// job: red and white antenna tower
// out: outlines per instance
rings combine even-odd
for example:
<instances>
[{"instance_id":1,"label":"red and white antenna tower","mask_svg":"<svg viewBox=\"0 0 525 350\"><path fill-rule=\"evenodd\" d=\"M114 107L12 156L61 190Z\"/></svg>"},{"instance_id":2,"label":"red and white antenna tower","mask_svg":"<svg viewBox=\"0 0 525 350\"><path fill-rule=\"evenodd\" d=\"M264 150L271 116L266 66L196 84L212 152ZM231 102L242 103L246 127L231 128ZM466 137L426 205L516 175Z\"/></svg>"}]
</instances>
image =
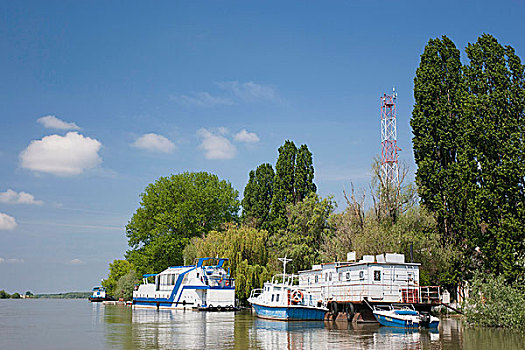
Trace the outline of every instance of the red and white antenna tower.
<instances>
[{"instance_id":1,"label":"red and white antenna tower","mask_svg":"<svg viewBox=\"0 0 525 350\"><path fill-rule=\"evenodd\" d=\"M396 111L396 101L397 95L394 88L392 95L384 94L381 98L381 171L381 178L384 185L394 188L399 188L399 178L398 157L398 153L401 149L397 147L397 134Z\"/></svg>"}]
</instances>

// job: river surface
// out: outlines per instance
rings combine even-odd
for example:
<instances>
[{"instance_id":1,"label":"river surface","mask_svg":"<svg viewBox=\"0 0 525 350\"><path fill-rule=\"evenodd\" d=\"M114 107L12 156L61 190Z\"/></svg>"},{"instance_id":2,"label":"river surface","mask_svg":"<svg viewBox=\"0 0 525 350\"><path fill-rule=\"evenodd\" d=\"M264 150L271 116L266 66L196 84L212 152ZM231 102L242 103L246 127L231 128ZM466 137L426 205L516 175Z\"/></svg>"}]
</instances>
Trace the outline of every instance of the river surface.
<instances>
[{"instance_id":1,"label":"river surface","mask_svg":"<svg viewBox=\"0 0 525 350\"><path fill-rule=\"evenodd\" d=\"M494 329L465 327L459 318L442 318L438 331L409 331L372 325L354 325L345 323L303 322L287 322L263 320L255 317L248 311L236 312L205 312L132 309L128 307L90 303L86 300L27 299L23 300L0 300L0 349L92 349L327 349L489 349L493 350L512 349L525 349L525 335L516 332Z\"/></svg>"}]
</instances>

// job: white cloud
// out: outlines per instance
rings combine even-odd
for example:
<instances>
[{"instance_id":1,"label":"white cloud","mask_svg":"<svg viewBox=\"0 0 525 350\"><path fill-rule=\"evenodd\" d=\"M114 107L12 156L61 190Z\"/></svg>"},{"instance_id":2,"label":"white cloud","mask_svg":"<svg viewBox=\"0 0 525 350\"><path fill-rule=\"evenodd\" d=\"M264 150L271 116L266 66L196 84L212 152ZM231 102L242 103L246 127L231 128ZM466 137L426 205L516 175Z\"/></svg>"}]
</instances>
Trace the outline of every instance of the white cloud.
<instances>
[{"instance_id":1,"label":"white cloud","mask_svg":"<svg viewBox=\"0 0 525 350\"><path fill-rule=\"evenodd\" d=\"M0 257L0 263L23 263L25 262L24 259L12 258L7 259Z\"/></svg>"},{"instance_id":2,"label":"white cloud","mask_svg":"<svg viewBox=\"0 0 525 350\"><path fill-rule=\"evenodd\" d=\"M34 171L51 173L56 175L63 176L77 175L88 169L93 168L100 164L102 160L98 153L102 145L98 140L86 137L76 132L69 132L64 136L56 135L52 135L44 137L40 140L33 140L25 150L20 153L21 166Z\"/></svg>"},{"instance_id":3,"label":"white cloud","mask_svg":"<svg viewBox=\"0 0 525 350\"><path fill-rule=\"evenodd\" d=\"M249 132L245 129L244 129L234 135L234 138L236 141L248 143L256 143L260 140L256 133L250 132Z\"/></svg>"},{"instance_id":4,"label":"white cloud","mask_svg":"<svg viewBox=\"0 0 525 350\"><path fill-rule=\"evenodd\" d=\"M206 129L202 128L196 133L203 139L199 147L205 151L205 157L208 159L231 159L236 156L237 151L236 147L226 138L224 136L218 135L212 133Z\"/></svg>"},{"instance_id":5,"label":"white cloud","mask_svg":"<svg viewBox=\"0 0 525 350\"><path fill-rule=\"evenodd\" d=\"M80 130L80 127L73 122L66 122L51 115L50 115L39 118L37 121L45 127L47 128L63 130Z\"/></svg>"},{"instance_id":6,"label":"white cloud","mask_svg":"<svg viewBox=\"0 0 525 350\"><path fill-rule=\"evenodd\" d=\"M0 192L0 203L17 204L25 204L42 205L43 201L39 200L35 200L34 196L28 193L24 192L20 192L18 193L13 190L9 189L5 192Z\"/></svg>"},{"instance_id":7,"label":"white cloud","mask_svg":"<svg viewBox=\"0 0 525 350\"><path fill-rule=\"evenodd\" d=\"M175 96L171 97L171 99L183 104L200 106L201 107L212 107L218 105L231 105L234 103L230 99L211 95L210 93L206 92L197 92L199 93L194 93L190 96L186 95Z\"/></svg>"},{"instance_id":8,"label":"white cloud","mask_svg":"<svg viewBox=\"0 0 525 350\"><path fill-rule=\"evenodd\" d=\"M17 224L15 218L6 214L2 213L0 213L0 230L12 230L16 228L17 226Z\"/></svg>"},{"instance_id":9,"label":"white cloud","mask_svg":"<svg viewBox=\"0 0 525 350\"><path fill-rule=\"evenodd\" d=\"M133 144L133 146L144 150L160 152L166 153L170 153L174 151L175 147L174 143L165 137L154 133L148 133L138 138Z\"/></svg>"},{"instance_id":10,"label":"white cloud","mask_svg":"<svg viewBox=\"0 0 525 350\"><path fill-rule=\"evenodd\" d=\"M261 85L253 82L252 81L243 83L236 81L230 81L228 82L218 82L217 85L222 89L227 91L235 96L240 99L246 102L252 102L261 100L270 101L280 101L274 89L268 86Z\"/></svg>"},{"instance_id":11,"label":"white cloud","mask_svg":"<svg viewBox=\"0 0 525 350\"><path fill-rule=\"evenodd\" d=\"M71 259L73 260L69 261L69 264L78 265L78 264L82 264L83 262L83 261L77 258L74 258L76 259Z\"/></svg>"}]
</instances>

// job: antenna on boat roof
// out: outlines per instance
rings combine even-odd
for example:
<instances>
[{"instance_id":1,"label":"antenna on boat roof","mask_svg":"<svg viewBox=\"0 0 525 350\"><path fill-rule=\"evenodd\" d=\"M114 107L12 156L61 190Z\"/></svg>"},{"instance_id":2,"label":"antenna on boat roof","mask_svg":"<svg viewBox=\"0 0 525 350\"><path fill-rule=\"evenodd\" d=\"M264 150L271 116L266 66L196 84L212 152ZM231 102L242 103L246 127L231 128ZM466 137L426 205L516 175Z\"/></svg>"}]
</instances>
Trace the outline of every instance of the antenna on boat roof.
<instances>
[{"instance_id":1,"label":"antenna on boat roof","mask_svg":"<svg viewBox=\"0 0 525 350\"><path fill-rule=\"evenodd\" d=\"M284 258L279 258L277 259L281 261L282 263L283 261L283 276L287 275L286 274L286 264L291 261L293 260L291 259L287 259L287 258L286 254Z\"/></svg>"}]
</instances>

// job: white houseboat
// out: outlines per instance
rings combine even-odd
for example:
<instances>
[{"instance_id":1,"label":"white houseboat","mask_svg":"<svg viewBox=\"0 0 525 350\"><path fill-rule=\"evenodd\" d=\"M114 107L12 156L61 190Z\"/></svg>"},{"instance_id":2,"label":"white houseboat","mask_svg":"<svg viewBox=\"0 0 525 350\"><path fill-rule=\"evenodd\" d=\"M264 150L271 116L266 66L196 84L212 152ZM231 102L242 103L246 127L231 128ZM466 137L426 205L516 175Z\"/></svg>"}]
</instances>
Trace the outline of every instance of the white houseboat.
<instances>
[{"instance_id":1,"label":"white houseboat","mask_svg":"<svg viewBox=\"0 0 525 350\"><path fill-rule=\"evenodd\" d=\"M440 294L439 287L429 286L419 286L419 263L407 263L403 254L396 254L364 255L361 260L355 262L355 251L348 254L347 262L335 262L312 266L312 270L299 271L299 287L313 294L314 298L323 300L328 306L335 318L339 312L345 312L350 321L358 312L360 319L355 321L375 321L372 312L373 305L382 304L413 304L418 310L430 311L431 306L440 303Z\"/></svg>"},{"instance_id":2,"label":"white houseboat","mask_svg":"<svg viewBox=\"0 0 525 350\"><path fill-rule=\"evenodd\" d=\"M170 267L157 274L148 274L143 276L143 284L139 285L133 293L133 306L138 307L162 309L185 309L218 310L235 309L235 281L230 276L229 271L224 270L224 263L229 260L225 258L200 258L195 265Z\"/></svg>"}]
</instances>

